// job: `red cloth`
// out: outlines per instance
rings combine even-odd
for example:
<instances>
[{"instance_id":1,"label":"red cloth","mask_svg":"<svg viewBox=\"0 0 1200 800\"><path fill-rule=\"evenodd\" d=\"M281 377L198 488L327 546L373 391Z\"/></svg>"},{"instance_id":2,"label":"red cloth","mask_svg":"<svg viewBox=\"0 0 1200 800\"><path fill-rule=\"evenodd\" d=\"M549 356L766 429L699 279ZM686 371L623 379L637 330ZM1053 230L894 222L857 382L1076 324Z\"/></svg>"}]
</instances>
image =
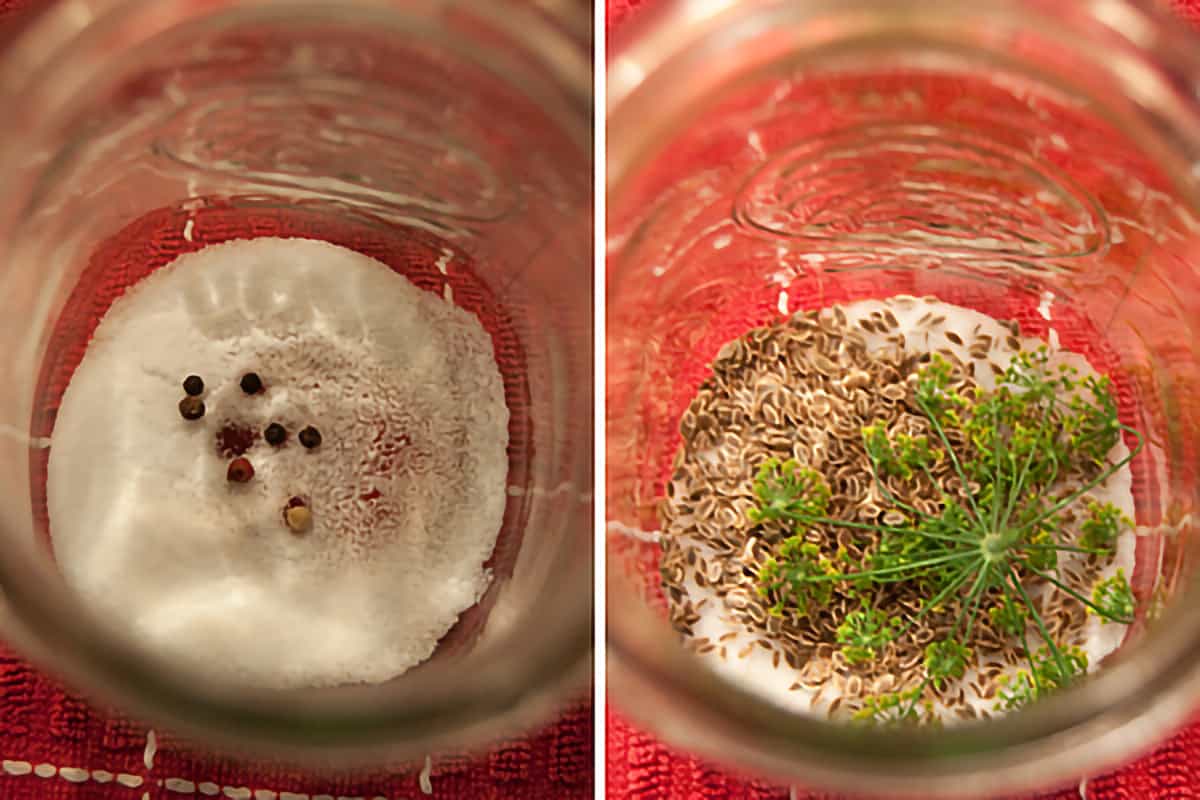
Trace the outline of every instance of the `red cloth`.
<instances>
[{"instance_id":1,"label":"red cloth","mask_svg":"<svg viewBox=\"0 0 1200 800\"><path fill-rule=\"evenodd\" d=\"M622 716L618 697L607 712L606 780L609 800L789 800L846 800L835 795L809 792L797 787L793 796L788 788L741 777L667 746ZM1084 794L1076 784L1035 796L1039 800L1078 800L1082 795L1091 800L1157 800L1200 797L1200 722L1196 722L1150 753L1123 768L1087 780ZM744 309L747 317L730 323L740 331L773 317L774 298L748 297L721 306ZM719 331L695 346L698 354L695 364L675 363L673 373L681 385L699 381L704 375L691 373L694 366L702 369L713 353L701 353L706 347L713 351L731 332ZM655 0L607 0L609 31L638 13L639 8L651 5ZM1200 0L1176 0L1170 4L1187 19L1200 24ZM1019 316L1024 329L1037 321L1028 308L1010 308L1008 314ZM1068 345L1073 349L1090 344L1085 333ZM809 307L802 297L790 297L789 308ZM1089 358L1103 369L1104 355L1091 351ZM870 288L850 294L870 296ZM966 306L980 305L962 297ZM680 389L687 400L688 385ZM795 283L788 294L796 295Z\"/></svg>"},{"instance_id":2,"label":"red cloth","mask_svg":"<svg viewBox=\"0 0 1200 800\"><path fill-rule=\"evenodd\" d=\"M609 30L612 30L631 14L635 12L639 7L648 2L653 2L653 0L608 0L607 5L607 25ZM1 4L5 0L0 0Z\"/></svg>"},{"instance_id":3,"label":"red cloth","mask_svg":"<svg viewBox=\"0 0 1200 800\"><path fill-rule=\"evenodd\" d=\"M308 774L289 765L203 751L159 730L153 767L146 766L147 727L113 712L99 711L8 651L0 649L0 797L4 800L128 800L200 796L329 800L336 798L422 798L419 782L420 763L395 771L332 776ZM460 251L444 277L433 265L446 243L414 230L399 237L383 228L290 210L212 207L192 212L157 210L134 222L97 249L58 322L38 390L44 413L34 424L48 434L61 392L83 353L89 335L111 302L132 283L184 252L227 239L274 235L318 238L356 249L389 264L423 288L441 294L444 284L450 283L457 304L477 315L493 338L512 416L510 432L516 454L527 439L530 424L521 346L504 312L470 270L470 260ZM523 738L499 743L481 754L433 754L431 778L433 797L451 800L582 800L593 796L593 716L589 703L577 701L554 723ZM44 510L44 452L34 462L34 506ZM0 20L30 4L25 0L0 0ZM469 613L447 637L449 647L476 621ZM498 572L505 570L507 536L502 532L496 555ZM193 223L186 239L183 232L188 217Z\"/></svg>"}]
</instances>

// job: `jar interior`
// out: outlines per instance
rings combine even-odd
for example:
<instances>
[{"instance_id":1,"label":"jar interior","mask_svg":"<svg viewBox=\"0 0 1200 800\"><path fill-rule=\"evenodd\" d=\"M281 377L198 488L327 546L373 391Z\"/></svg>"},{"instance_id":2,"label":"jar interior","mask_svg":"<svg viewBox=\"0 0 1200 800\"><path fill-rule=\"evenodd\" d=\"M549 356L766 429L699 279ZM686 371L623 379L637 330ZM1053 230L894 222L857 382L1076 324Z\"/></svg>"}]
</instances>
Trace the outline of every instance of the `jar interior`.
<instances>
[{"instance_id":1,"label":"jar interior","mask_svg":"<svg viewBox=\"0 0 1200 800\"><path fill-rule=\"evenodd\" d=\"M710 85L672 106L680 118L646 124L655 138L629 133L616 146L627 159L610 182L607 477L610 598L626 598L614 645L631 663L681 637L662 622L668 605L660 572L660 513L681 443L680 421L725 344L759 326L781 322L793 314L872 298L929 297L1018 323L1023 334L1079 354L1112 380L1122 422L1145 433L1147 444L1131 462L1137 552L1131 582L1140 610L1112 661L1138 648L1144 630L1189 588L1194 562L1190 514L1196 498L1194 396L1199 371L1191 343L1199 284L1193 267L1198 229L1192 200L1152 136L1137 136L1126 126L1128 111L1016 59L960 51L945 38L901 42L883 21L885 34L804 50L783 31L730 40L729 51L703 57L724 65ZM1046 42L999 25L993 36L1026 56ZM788 47L798 48L767 63L743 51ZM644 109L652 90L641 86L629 106ZM826 33L835 40L845 20L831 13ZM695 658L670 662L700 671L709 669ZM707 689L732 693L732 684L719 679ZM719 670L725 677L739 673L737 664ZM664 80L682 63L664 65Z\"/></svg>"},{"instance_id":2,"label":"jar interior","mask_svg":"<svg viewBox=\"0 0 1200 800\"><path fill-rule=\"evenodd\" d=\"M590 466L590 158L580 106L553 76L529 72L539 59L464 5L389 11L368 3L333 10L318 3L270 3L204 13L183 7L175 20L135 7L99 19L82 31L15 101L28 107L7 163L13 177L3 219L3 288L13 310L0 325L7 385L0 407L4 428L5 534L13 572L65 607L75 601L53 566L54 521L46 513L46 470L59 402L98 322L128 288L181 254L232 239L272 236L320 239L369 255L478 318L492 340L509 414L508 472L503 526L487 566L494 578L478 603L462 615L429 660L393 682L434 681L444 695L462 694L462 676L491 663L501 683L518 684L530 678L504 666L516 638L562 672L582 657L590 595L587 591ZM359 688L312 692L369 708L396 688L386 685L370 698ZM116 620L88 620L104 631L104 645L135 649ZM146 662L184 676L188 665L157 663L151 652ZM131 32L140 21L152 35Z\"/></svg>"}]
</instances>

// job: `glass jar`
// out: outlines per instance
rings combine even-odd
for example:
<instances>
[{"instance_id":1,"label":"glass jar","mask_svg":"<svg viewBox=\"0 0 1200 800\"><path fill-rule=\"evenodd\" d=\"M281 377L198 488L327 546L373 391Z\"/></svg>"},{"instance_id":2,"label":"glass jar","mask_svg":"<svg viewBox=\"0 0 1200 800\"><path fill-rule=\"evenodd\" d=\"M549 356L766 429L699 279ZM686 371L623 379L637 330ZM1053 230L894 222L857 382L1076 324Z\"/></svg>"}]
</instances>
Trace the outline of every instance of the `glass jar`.
<instances>
[{"instance_id":1,"label":"glass jar","mask_svg":"<svg viewBox=\"0 0 1200 800\"><path fill-rule=\"evenodd\" d=\"M101 698L166 725L218 741L339 758L409 758L449 745L463 748L545 717L568 689L586 681L590 660L592 150L589 21L581 8L563 4L458 0L311 2L303 0L78 0L54 4L27 25L0 58L0 99L7 125L0 151L0 285L6 299L0 335L5 390L0 395L1 584L7 603L8 635L53 671ZM507 495L503 526L491 560L492 584L421 667L383 684L307 691L254 691L165 660L131 638L120 620L102 618L65 585L52 557L53 520L47 520L45 484L58 401L98 320L123 290L176 256L227 239L265 235L321 238L374 256L477 316L492 336L510 410Z\"/></svg>"},{"instance_id":2,"label":"glass jar","mask_svg":"<svg viewBox=\"0 0 1200 800\"><path fill-rule=\"evenodd\" d=\"M1200 307L1198 184L1200 177L1200 47L1180 24L1144 3L1110 0L1082 3L992 0L971 3L793 0L662 0L618 33L608 71L607 420L608 611L612 693L617 705L676 745L778 779L888 796L996 795L1064 782L1133 756L1186 719L1200 691L1200 623L1192 593L1200 364L1195 347ZM1076 687L995 721L902 732L842 725L787 711L717 675L686 651L664 620L656 514L672 469L680 418L724 341L797 310L899 294L930 295L1053 334L1113 377L1127 421L1148 433L1149 444L1134 463L1137 539L1133 589L1147 613L1104 667ZM1053 323L1040 318L1043 303L1053 303Z\"/></svg>"}]
</instances>

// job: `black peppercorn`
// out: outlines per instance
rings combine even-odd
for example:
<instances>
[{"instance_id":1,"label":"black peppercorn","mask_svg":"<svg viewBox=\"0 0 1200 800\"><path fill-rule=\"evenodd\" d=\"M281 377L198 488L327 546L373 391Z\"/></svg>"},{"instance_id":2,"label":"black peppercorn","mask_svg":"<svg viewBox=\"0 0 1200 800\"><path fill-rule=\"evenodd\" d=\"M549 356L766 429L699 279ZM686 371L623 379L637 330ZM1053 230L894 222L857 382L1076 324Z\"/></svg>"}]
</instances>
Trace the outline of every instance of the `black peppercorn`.
<instances>
[{"instance_id":1,"label":"black peppercorn","mask_svg":"<svg viewBox=\"0 0 1200 800\"><path fill-rule=\"evenodd\" d=\"M298 437L299 441L305 448L310 449L318 447L322 441L322 437L319 431L314 426L307 426L299 432Z\"/></svg>"},{"instance_id":2,"label":"black peppercorn","mask_svg":"<svg viewBox=\"0 0 1200 800\"><path fill-rule=\"evenodd\" d=\"M281 425L277 423L271 423L266 428L264 432L264 438L271 446L280 446L286 441L287 435L286 429Z\"/></svg>"},{"instance_id":3,"label":"black peppercorn","mask_svg":"<svg viewBox=\"0 0 1200 800\"><path fill-rule=\"evenodd\" d=\"M204 402L197 397L188 395L184 397L179 403L179 411L182 417L187 420L196 420L202 418L206 411Z\"/></svg>"},{"instance_id":4,"label":"black peppercorn","mask_svg":"<svg viewBox=\"0 0 1200 800\"><path fill-rule=\"evenodd\" d=\"M200 376L194 375L190 375L185 378L182 385L187 395L192 396L198 396L204 392L204 382Z\"/></svg>"},{"instance_id":5,"label":"black peppercorn","mask_svg":"<svg viewBox=\"0 0 1200 800\"><path fill-rule=\"evenodd\" d=\"M240 386L243 392L248 395L253 395L263 391L263 382L257 373L251 372L245 374L240 381Z\"/></svg>"}]
</instances>

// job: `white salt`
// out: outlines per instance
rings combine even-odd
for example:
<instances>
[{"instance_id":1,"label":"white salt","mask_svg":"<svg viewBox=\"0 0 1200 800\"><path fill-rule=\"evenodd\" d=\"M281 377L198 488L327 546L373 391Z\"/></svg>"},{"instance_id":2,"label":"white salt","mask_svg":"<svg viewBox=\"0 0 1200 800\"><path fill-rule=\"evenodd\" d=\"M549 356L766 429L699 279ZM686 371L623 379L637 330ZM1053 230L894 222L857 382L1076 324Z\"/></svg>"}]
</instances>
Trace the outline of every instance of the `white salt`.
<instances>
[{"instance_id":1,"label":"white salt","mask_svg":"<svg viewBox=\"0 0 1200 800\"><path fill-rule=\"evenodd\" d=\"M279 688L383 681L425 661L462 612L477 602L491 579L483 564L493 550L506 502L508 412L490 338L474 316L417 287L379 262L347 249L312 240L263 238L214 246L183 257L145 279L111 306L66 390L52 437L47 488L53 550L64 576L91 609L122 625L154 651L244 685ZM215 443L218 430L229 422L259 431L277 421L291 433L282 449L259 440L247 454L257 473L248 484L230 484ZM202 376L207 416L185 422L177 408L184 376ZM313 527L299 536L287 530L281 512L292 495L310 499ZM295 433L309 424L322 431L323 444L310 452L299 445ZM247 397L237 383L250 370L261 375L265 393Z\"/></svg>"}]
</instances>

